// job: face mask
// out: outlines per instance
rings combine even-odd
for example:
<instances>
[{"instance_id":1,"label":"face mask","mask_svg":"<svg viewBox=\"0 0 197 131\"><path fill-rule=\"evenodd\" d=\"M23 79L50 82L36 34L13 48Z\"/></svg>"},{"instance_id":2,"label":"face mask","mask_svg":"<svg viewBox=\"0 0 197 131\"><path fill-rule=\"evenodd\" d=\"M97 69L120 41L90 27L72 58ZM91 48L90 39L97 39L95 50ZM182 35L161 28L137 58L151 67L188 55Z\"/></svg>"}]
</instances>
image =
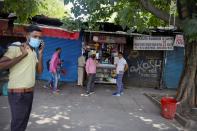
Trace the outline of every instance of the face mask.
<instances>
[{"instance_id":1,"label":"face mask","mask_svg":"<svg viewBox=\"0 0 197 131\"><path fill-rule=\"evenodd\" d=\"M38 48L41 42L41 40L40 39L32 38L31 36L29 43L30 46L34 48Z\"/></svg>"}]
</instances>

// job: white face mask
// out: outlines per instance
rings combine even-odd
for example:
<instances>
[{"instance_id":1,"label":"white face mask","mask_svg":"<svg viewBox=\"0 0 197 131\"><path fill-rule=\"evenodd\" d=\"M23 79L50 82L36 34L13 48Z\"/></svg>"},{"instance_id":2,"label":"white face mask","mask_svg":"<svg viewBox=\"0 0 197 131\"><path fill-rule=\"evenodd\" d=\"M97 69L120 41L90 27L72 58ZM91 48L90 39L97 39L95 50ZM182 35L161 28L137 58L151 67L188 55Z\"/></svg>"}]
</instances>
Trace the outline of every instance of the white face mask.
<instances>
[{"instance_id":1,"label":"white face mask","mask_svg":"<svg viewBox=\"0 0 197 131\"><path fill-rule=\"evenodd\" d=\"M40 39L31 37L29 43L30 46L34 48L38 48L40 46L41 40Z\"/></svg>"}]
</instances>

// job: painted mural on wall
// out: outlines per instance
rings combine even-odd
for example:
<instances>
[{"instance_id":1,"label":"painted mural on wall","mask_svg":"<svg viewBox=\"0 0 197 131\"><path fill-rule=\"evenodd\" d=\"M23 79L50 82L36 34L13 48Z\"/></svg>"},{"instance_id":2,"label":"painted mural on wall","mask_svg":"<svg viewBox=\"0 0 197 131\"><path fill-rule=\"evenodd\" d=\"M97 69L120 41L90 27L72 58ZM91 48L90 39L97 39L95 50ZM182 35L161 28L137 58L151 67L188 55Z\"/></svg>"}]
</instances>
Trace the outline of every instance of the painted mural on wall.
<instances>
[{"instance_id":1,"label":"painted mural on wall","mask_svg":"<svg viewBox=\"0 0 197 131\"><path fill-rule=\"evenodd\" d=\"M134 76L144 78L156 78L156 79L160 77L162 66L162 62L161 55L155 55L151 53L149 52L151 51L137 51L131 50L127 58L129 65L129 75L133 77Z\"/></svg>"},{"instance_id":2,"label":"painted mural on wall","mask_svg":"<svg viewBox=\"0 0 197 131\"><path fill-rule=\"evenodd\" d=\"M162 61L161 60L157 60L152 59L148 60L137 60L136 63L137 61L136 65L130 66L130 70L129 68L130 73L136 73L142 77L154 77L154 78L158 77L158 70L160 70L162 65Z\"/></svg>"}]
</instances>

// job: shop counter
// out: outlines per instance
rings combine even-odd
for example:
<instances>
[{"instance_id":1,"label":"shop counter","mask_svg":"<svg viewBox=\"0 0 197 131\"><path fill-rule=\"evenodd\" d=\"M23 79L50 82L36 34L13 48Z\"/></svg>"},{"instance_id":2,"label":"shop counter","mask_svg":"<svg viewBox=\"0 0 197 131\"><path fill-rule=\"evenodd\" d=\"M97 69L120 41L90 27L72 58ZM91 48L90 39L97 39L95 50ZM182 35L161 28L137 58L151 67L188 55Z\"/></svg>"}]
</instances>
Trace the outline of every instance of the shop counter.
<instances>
[{"instance_id":1,"label":"shop counter","mask_svg":"<svg viewBox=\"0 0 197 131\"><path fill-rule=\"evenodd\" d=\"M116 84L116 80L115 78L116 74L115 71L116 73L115 69L116 69L115 65L109 64L98 64L97 66L97 70L95 83L108 84Z\"/></svg>"}]
</instances>

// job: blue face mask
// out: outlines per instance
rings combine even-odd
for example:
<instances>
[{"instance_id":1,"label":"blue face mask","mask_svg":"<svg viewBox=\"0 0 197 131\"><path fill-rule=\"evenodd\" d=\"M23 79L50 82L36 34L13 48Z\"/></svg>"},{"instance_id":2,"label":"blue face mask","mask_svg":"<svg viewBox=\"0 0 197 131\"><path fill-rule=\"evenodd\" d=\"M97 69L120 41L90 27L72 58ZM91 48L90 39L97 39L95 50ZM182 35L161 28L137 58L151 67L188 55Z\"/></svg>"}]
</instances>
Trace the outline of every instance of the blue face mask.
<instances>
[{"instance_id":1,"label":"blue face mask","mask_svg":"<svg viewBox=\"0 0 197 131\"><path fill-rule=\"evenodd\" d=\"M41 40L40 39L34 38L31 37L29 43L30 46L34 48L38 48L41 42Z\"/></svg>"}]
</instances>

